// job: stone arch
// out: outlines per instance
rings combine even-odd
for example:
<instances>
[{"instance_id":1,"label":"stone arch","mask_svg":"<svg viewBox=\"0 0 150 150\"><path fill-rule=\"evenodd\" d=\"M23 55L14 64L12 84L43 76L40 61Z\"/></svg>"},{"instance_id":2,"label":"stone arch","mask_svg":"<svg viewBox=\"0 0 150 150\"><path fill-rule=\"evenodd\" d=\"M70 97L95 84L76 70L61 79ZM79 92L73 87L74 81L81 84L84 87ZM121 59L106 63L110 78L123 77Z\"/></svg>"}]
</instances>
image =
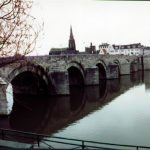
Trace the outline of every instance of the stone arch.
<instances>
[{"instance_id":1,"label":"stone arch","mask_svg":"<svg viewBox=\"0 0 150 150\"><path fill-rule=\"evenodd\" d=\"M102 79L107 79L107 67L104 61L103 60L99 60L96 64L97 68L98 66L99 72L99 77L100 81Z\"/></svg>"},{"instance_id":2,"label":"stone arch","mask_svg":"<svg viewBox=\"0 0 150 150\"><path fill-rule=\"evenodd\" d=\"M121 68L120 61L117 59L116 59L112 62L118 65L118 71L120 77L120 72Z\"/></svg>"},{"instance_id":3,"label":"stone arch","mask_svg":"<svg viewBox=\"0 0 150 150\"><path fill-rule=\"evenodd\" d=\"M67 70L71 67L73 66L74 67L78 68L81 72L84 78L85 74L85 72L84 68L82 64L76 61L74 61L70 62L67 66Z\"/></svg>"},{"instance_id":4,"label":"stone arch","mask_svg":"<svg viewBox=\"0 0 150 150\"><path fill-rule=\"evenodd\" d=\"M84 85L85 81L85 73L84 68L81 63L74 61L70 62L67 66L67 68L69 76L69 85ZM73 76L74 73L75 76Z\"/></svg>"},{"instance_id":5,"label":"stone arch","mask_svg":"<svg viewBox=\"0 0 150 150\"><path fill-rule=\"evenodd\" d=\"M14 79L20 75L25 74L23 73L28 73L36 75L42 80L43 80L48 89L46 90L48 90L48 94L54 94L56 93L55 88L55 86L54 81L53 81L51 76L49 75L48 74L43 67L37 64L35 64L28 62L24 62L22 63L16 68L11 71L8 75L7 81L8 83L12 83Z\"/></svg>"}]
</instances>

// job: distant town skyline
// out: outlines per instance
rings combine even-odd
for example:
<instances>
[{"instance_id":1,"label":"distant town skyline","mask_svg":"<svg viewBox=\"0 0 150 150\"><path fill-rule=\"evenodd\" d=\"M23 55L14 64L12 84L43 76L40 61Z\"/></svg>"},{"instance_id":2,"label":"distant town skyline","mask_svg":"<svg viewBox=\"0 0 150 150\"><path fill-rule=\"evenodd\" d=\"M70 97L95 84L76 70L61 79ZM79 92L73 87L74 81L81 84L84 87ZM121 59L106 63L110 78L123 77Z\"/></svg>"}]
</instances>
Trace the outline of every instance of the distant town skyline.
<instances>
[{"instance_id":1,"label":"distant town skyline","mask_svg":"<svg viewBox=\"0 0 150 150\"><path fill-rule=\"evenodd\" d=\"M143 45L150 46L150 23L149 19L150 13L150 1L108 1L86 0L34 0L32 11L33 16L39 21L44 21L44 34L43 38L41 38L39 42L41 46L38 48L36 50L33 54L43 55L48 54L50 49L57 47L59 48L68 47L68 43L70 31L70 26L72 26L74 36L76 43L76 49L80 51L84 51L86 46L90 46L91 41L96 47L98 49L99 44L106 42L112 44L121 44L140 43Z\"/></svg>"}]
</instances>

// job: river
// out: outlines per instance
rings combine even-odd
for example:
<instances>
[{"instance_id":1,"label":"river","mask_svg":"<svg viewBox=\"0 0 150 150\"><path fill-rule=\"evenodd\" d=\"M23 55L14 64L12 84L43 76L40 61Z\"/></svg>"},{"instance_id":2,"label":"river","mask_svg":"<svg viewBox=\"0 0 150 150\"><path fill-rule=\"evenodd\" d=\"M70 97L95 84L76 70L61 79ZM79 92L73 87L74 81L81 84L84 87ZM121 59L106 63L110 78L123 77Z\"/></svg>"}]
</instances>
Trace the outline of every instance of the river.
<instances>
[{"instance_id":1,"label":"river","mask_svg":"<svg viewBox=\"0 0 150 150\"><path fill-rule=\"evenodd\" d=\"M46 134L56 136L86 140L111 143L121 144L134 145L150 146L150 97L150 72L146 71L144 73L140 72L130 75L121 76L120 79L101 81L99 86L88 86L84 88L74 87L70 88L71 92L71 96L47 97L41 97L21 95L14 94L14 101L13 105L12 110L9 116L0 116L0 127L5 128L18 130Z\"/></svg>"}]
</instances>

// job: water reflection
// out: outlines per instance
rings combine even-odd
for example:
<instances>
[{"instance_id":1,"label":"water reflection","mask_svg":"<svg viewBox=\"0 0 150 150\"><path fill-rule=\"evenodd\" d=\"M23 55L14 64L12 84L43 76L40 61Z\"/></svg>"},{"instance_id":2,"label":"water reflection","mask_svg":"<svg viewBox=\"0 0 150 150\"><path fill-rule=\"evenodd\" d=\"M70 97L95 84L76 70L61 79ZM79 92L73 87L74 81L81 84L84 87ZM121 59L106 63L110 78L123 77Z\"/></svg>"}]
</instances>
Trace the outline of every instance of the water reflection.
<instances>
[{"instance_id":1,"label":"water reflection","mask_svg":"<svg viewBox=\"0 0 150 150\"><path fill-rule=\"evenodd\" d=\"M71 92L70 99L70 106L71 112L76 112L74 111L78 110L83 107L85 103L84 94L84 88L81 86L75 87L77 86L73 87L75 86L70 86L70 94Z\"/></svg>"},{"instance_id":2,"label":"water reflection","mask_svg":"<svg viewBox=\"0 0 150 150\"><path fill-rule=\"evenodd\" d=\"M147 78L147 74L146 72L145 77L144 76L144 72L138 72L131 74L130 78L131 82L133 82L135 85L136 83L139 84L139 82L144 82L144 77L145 78Z\"/></svg>"},{"instance_id":3,"label":"water reflection","mask_svg":"<svg viewBox=\"0 0 150 150\"><path fill-rule=\"evenodd\" d=\"M139 72L130 76L123 76L119 79L111 80L101 80L99 86L76 87L70 87L71 94L70 96L48 97L44 97L28 96L24 95L14 94L14 102L12 111L9 117L4 118L0 117L0 127L31 132L47 134L51 135L55 133L59 133L60 131L73 124L74 123L75 125L77 121L89 115L103 107L118 97L123 93L124 93L132 87L136 85L141 84L144 80L146 87L146 89L150 88L150 81L148 78L150 73L146 71L143 81L143 74Z\"/></svg>"},{"instance_id":4,"label":"water reflection","mask_svg":"<svg viewBox=\"0 0 150 150\"><path fill-rule=\"evenodd\" d=\"M150 77L149 79L150 75L150 72L148 71L147 70L144 74L144 80L146 91L149 91L150 89Z\"/></svg>"},{"instance_id":5,"label":"water reflection","mask_svg":"<svg viewBox=\"0 0 150 150\"><path fill-rule=\"evenodd\" d=\"M48 110L47 107L49 103L48 104L48 99L46 96L43 101L42 99L44 98L40 97L30 96L30 97L25 95L21 95L15 94L14 99L14 103L11 114L10 114L9 118L10 126L12 129L19 130L27 131L32 132L37 132L41 130L39 129L42 123L42 121L46 114ZM49 105L49 109L51 109L50 107Z\"/></svg>"}]
</instances>

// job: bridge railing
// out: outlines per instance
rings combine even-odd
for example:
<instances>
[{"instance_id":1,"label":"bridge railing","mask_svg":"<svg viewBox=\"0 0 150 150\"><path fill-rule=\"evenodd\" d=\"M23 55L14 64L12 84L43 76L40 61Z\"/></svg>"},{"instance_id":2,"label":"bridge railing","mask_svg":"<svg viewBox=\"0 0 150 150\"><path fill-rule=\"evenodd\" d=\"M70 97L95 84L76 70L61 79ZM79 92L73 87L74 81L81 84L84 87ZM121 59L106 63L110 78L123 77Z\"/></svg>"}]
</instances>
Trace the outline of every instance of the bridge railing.
<instances>
[{"instance_id":1,"label":"bridge railing","mask_svg":"<svg viewBox=\"0 0 150 150\"><path fill-rule=\"evenodd\" d=\"M117 149L121 150L122 149L131 150L135 150L150 149L150 147L145 146L141 146L135 145L137 146L132 145L114 144L110 143L96 142L92 141L75 139L71 138L67 138L52 136L41 134L32 133L20 131L14 130L4 129L0 128L0 138L3 140L14 141L18 141L18 139L24 141L24 143L29 143L31 148L43 147L43 145L47 146L47 148L52 148L52 149L56 148L60 148L79 149L89 149L87 148L93 149L97 149L102 148L103 150L108 149Z\"/></svg>"}]
</instances>

